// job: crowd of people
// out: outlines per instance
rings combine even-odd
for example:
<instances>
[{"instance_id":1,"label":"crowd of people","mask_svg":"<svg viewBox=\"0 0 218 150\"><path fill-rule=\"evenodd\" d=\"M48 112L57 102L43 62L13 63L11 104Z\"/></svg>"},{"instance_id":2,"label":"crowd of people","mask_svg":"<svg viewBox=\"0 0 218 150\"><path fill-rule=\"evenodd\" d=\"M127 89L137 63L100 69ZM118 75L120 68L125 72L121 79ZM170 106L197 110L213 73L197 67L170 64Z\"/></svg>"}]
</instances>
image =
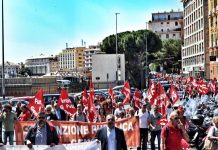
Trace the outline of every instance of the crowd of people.
<instances>
[{"instance_id":1,"label":"crowd of people","mask_svg":"<svg viewBox=\"0 0 218 150\"><path fill-rule=\"evenodd\" d=\"M33 120L37 121L36 125L30 129L26 137L25 144L30 148L34 145L49 145L53 146L59 144L59 138L54 127L50 126L47 122L53 120L69 121L92 122L107 122L108 128L102 128L98 130L95 138L101 141L102 150L108 149L113 150L126 150L127 148L124 135L122 129L115 128L115 121L125 118L137 117L139 119L140 145L136 150L144 150L148 149L148 143L149 141L152 150L158 149L159 150L179 150L182 148L188 148L190 139L187 130L192 123L189 116L186 116L186 106L196 101L202 102L200 106L208 107L204 105L207 100L204 100L212 97L218 102L218 95L212 94L201 95L196 93L192 95L188 95L186 91L184 97L186 105L174 107L172 105L168 105L166 112L167 112L165 117L159 112L160 106L156 105L151 105L147 97L147 91L144 91L142 95L141 108L136 107L133 98L129 103L129 107L125 107L122 102L117 102L115 109L112 105L112 100L109 98L105 99L103 98L95 99L94 102L97 114L92 121L87 114L87 109L78 97L75 101L76 112L73 116L69 116L58 104L54 99L50 104L45 107L45 111L38 114L38 116L33 115L26 105L17 104L16 111L12 111L12 107L10 103L2 106L0 102L0 110L1 112L0 117L2 122L3 142L6 145L8 137L10 145L13 145L14 137L14 124L16 120L25 121L29 121ZM214 116L206 140L213 141L218 141L218 116ZM165 125L161 124L160 120L164 118L168 120ZM156 139L158 143L156 148L155 143Z\"/></svg>"}]
</instances>

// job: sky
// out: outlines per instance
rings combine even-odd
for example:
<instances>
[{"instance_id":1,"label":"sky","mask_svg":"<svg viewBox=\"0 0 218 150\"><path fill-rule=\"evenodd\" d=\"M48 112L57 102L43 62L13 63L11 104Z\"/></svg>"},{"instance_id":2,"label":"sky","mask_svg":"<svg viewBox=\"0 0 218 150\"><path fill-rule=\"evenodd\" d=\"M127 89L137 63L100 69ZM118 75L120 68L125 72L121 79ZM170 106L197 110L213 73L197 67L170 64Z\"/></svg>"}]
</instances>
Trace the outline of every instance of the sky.
<instances>
[{"instance_id":1,"label":"sky","mask_svg":"<svg viewBox=\"0 0 218 150\"><path fill-rule=\"evenodd\" d=\"M147 23L151 18L151 14L154 13L175 10L173 11L183 10L181 0L4 0L4 45L5 61L15 62L13 63L25 62L26 59L40 56L40 54L47 56L56 55L66 48L66 43L68 43L68 47L73 47L82 46L82 40L86 42L86 48L90 45L95 45L100 42L106 37L113 34L116 34L116 17L115 13L121 13L117 15L117 32L131 31L135 30L145 29ZM2 5L0 4L1 23L0 27L1 39L0 45L1 47L0 60L2 63Z\"/></svg>"}]
</instances>

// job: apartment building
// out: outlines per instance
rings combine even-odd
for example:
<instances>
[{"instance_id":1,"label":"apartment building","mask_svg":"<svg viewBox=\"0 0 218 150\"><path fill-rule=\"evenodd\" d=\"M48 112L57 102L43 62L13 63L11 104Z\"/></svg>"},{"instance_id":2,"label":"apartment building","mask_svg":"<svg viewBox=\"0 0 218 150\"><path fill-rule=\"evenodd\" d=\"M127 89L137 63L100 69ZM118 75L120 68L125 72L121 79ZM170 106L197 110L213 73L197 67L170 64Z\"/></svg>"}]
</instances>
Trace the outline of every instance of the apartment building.
<instances>
[{"instance_id":1,"label":"apartment building","mask_svg":"<svg viewBox=\"0 0 218 150\"><path fill-rule=\"evenodd\" d=\"M90 70L91 72L92 68L92 55L97 54L101 52L100 47L99 45L90 45L89 48L84 51L85 59L85 69Z\"/></svg>"},{"instance_id":2,"label":"apartment building","mask_svg":"<svg viewBox=\"0 0 218 150\"><path fill-rule=\"evenodd\" d=\"M214 79L214 78L218 79L218 23L217 25L218 17L218 0L208 0L208 18L209 24L208 22L209 28L209 46L206 50L205 58L206 60L206 78L209 79Z\"/></svg>"},{"instance_id":3,"label":"apartment building","mask_svg":"<svg viewBox=\"0 0 218 150\"><path fill-rule=\"evenodd\" d=\"M51 73L51 61L55 58L52 56L47 56L49 57L42 55L41 56L33 58L27 59L25 62L25 67L29 68L32 72L32 75L36 75L37 76L49 74Z\"/></svg>"},{"instance_id":4,"label":"apartment building","mask_svg":"<svg viewBox=\"0 0 218 150\"><path fill-rule=\"evenodd\" d=\"M4 70L5 78L16 77L18 75L20 67L19 64L16 64L12 62L6 61L4 64ZM0 77L2 77L2 64L0 64Z\"/></svg>"},{"instance_id":5,"label":"apartment building","mask_svg":"<svg viewBox=\"0 0 218 150\"><path fill-rule=\"evenodd\" d=\"M184 44L182 48L182 70L184 74L187 74L193 76L200 76L204 77L205 75L205 51L208 46L208 38L207 34L208 30L207 15L208 10L207 9L207 0L182 0L183 5L184 9Z\"/></svg>"},{"instance_id":6,"label":"apartment building","mask_svg":"<svg viewBox=\"0 0 218 150\"><path fill-rule=\"evenodd\" d=\"M152 13L152 19L148 24L148 29L154 32L159 35L160 39L162 40L173 39L177 40L178 39L183 39L182 31L183 27L183 13L182 11L178 11L176 12L173 11L169 12L164 12Z\"/></svg>"},{"instance_id":7,"label":"apartment building","mask_svg":"<svg viewBox=\"0 0 218 150\"><path fill-rule=\"evenodd\" d=\"M73 48L67 48L61 51L63 52L59 53L59 66L61 71L78 71L83 69L84 67L84 52L86 48L84 47L77 47Z\"/></svg>"}]
</instances>

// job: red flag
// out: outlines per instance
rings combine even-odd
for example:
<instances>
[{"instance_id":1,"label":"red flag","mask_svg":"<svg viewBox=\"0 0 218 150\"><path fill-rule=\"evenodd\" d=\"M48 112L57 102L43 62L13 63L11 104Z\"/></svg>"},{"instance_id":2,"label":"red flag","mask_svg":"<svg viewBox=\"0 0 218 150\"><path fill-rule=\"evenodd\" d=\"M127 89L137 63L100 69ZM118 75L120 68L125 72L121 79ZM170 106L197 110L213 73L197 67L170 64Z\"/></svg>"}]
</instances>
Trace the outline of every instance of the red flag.
<instances>
[{"instance_id":1,"label":"red flag","mask_svg":"<svg viewBox=\"0 0 218 150\"><path fill-rule=\"evenodd\" d=\"M166 115L166 110L168 105L171 103L167 95L166 94L166 93L163 87L160 83L159 81L158 85L159 97L159 103L158 101L157 106L160 106L161 109L160 112L163 116Z\"/></svg>"},{"instance_id":2,"label":"red flag","mask_svg":"<svg viewBox=\"0 0 218 150\"><path fill-rule=\"evenodd\" d=\"M130 100L130 86L128 82L129 81L125 81L124 86L122 89L121 94L122 92L125 96L125 98L123 102L123 105L127 104Z\"/></svg>"},{"instance_id":3,"label":"red flag","mask_svg":"<svg viewBox=\"0 0 218 150\"><path fill-rule=\"evenodd\" d=\"M37 116L37 113L43 111L44 111L45 107L44 106L44 102L43 91L41 88L34 97L33 100L30 101L28 105L28 108L32 111L35 116Z\"/></svg>"},{"instance_id":4,"label":"red flag","mask_svg":"<svg viewBox=\"0 0 218 150\"><path fill-rule=\"evenodd\" d=\"M108 93L112 101L112 104L113 108L116 108L116 100L114 96L113 89L110 87L108 91Z\"/></svg>"},{"instance_id":5,"label":"red flag","mask_svg":"<svg viewBox=\"0 0 218 150\"><path fill-rule=\"evenodd\" d=\"M194 78L191 76L187 79L187 83L191 83L192 82Z\"/></svg>"},{"instance_id":6,"label":"red flag","mask_svg":"<svg viewBox=\"0 0 218 150\"><path fill-rule=\"evenodd\" d=\"M215 95L216 93L216 84L214 80L212 80L209 85L211 89L211 90Z\"/></svg>"},{"instance_id":7,"label":"red flag","mask_svg":"<svg viewBox=\"0 0 218 150\"><path fill-rule=\"evenodd\" d=\"M203 80L201 80L196 83L198 84L197 91L201 94L206 94L211 90L209 88Z\"/></svg>"},{"instance_id":8,"label":"red flag","mask_svg":"<svg viewBox=\"0 0 218 150\"><path fill-rule=\"evenodd\" d=\"M133 99L136 107L140 109L141 109L142 105L141 107L141 95L138 89L136 87L134 94Z\"/></svg>"},{"instance_id":9,"label":"red flag","mask_svg":"<svg viewBox=\"0 0 218 150\"><path fill-rule=\"evenodd\" d=\"M186 89L189 93L191 96L193 92L191 85L190 84L186 84Z\"/></svg>"},{"instance_id":10,"label":"red flag","mask_svg":"<svg viewBox=\"0 0 218 150\"><path fill-rule=\"evenodd\" d=\"M153 82L152 81L148 91L148 96L147 97L149 100L151 105L155 104L154 103L154 100L156 96L156 92L157 94L156 89L156 84Z\"/></svg>"},{"instance_id":11,"label":"red flag","mask_svg":"<svg viewBox=\"0 0 218 150\"><path fill-rule=\"evenodd\" d=\"M173 106L179 99L178 93L173 85L171 84L170 92L170 96L173 102L172 101Z\"/></svg>"},{"instance_id":12,"label":"red flag","mask_svg":"<svg viewBox=\"0 0 218 150\"><path fill-rule=\"evenodd\" d=\"M166 117L167 116L163 117L157 121L157 124L164 126L165 125L169 122L168 121Z\"/></svg>"},{"instance_id":13,"label":"red flag","mask_svg":"<svg viewBox=\"0 0 218 150\"><path fill-rule=\"evenodd\" d=\"M87 93L86 87L83 92L82 99L81 100L83 104L83 106L87 106L88 102L87 97L88 94Z\"/></svg>"},{"instance_id":14,"label":"red flag","mask_svg":"<svg viewBox=\"0 0 218 150\"><path fill-rule=\"evenodd\" d=\"M73 115L76 111L76 110L73 105L70 99L69 100L68 92L63 88L61 91L61 92L60 96L58 100L58 104L60 107L61 108L64 110L65 110L65 111L68 115L72 117Z\"/></svg>"},{"instance_id":15,"label":"red flag","mask_svg":"<svg viewBox=\"0 0 218 150\"><path fill-rule=\"evenodd\" d=\"M97 115L96 109L94 103L94 95L95 97L94 91L94 87L91 79L90 81L90 92L88 100L88 116L90 123L91 121L92 123Z\"/></svg>"}]
</instances>

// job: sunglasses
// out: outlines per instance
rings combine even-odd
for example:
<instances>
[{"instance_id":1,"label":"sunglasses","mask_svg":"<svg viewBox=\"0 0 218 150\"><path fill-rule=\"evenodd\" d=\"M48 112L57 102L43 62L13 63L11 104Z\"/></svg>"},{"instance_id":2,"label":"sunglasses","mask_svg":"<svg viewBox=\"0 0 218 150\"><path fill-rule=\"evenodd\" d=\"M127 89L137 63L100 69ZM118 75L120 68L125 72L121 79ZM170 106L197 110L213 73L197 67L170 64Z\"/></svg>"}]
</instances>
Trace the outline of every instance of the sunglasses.
<instances>
[{"instance_id":1,"label":"sunglasses","mask_svg":"<svg viewBox=\"0 0 218 150\"><path fill-rule=\"evenodd\" d=\"M175 116L174 120L178 120L180 118L176 117Z\"/></svg>"},{"instance_id":2,"label":"sunglasses","mask_svg":"<svg viewBox=\"0 0 218 150\"><path fill-rule=\"evenodd\" d=\"M45 117L37 117L40 119L45 119Z\"/></svg>"},{"instance_id":3,"label":"sunglasses","mask_svg":"<svg viewBox=\"0 0 218 150\"><path fill-rule=\"evenodd\" d=\"M107 119L107 121L115 121L115 119L111 118L112 119Z\"/></svg>"}]
</instances>

